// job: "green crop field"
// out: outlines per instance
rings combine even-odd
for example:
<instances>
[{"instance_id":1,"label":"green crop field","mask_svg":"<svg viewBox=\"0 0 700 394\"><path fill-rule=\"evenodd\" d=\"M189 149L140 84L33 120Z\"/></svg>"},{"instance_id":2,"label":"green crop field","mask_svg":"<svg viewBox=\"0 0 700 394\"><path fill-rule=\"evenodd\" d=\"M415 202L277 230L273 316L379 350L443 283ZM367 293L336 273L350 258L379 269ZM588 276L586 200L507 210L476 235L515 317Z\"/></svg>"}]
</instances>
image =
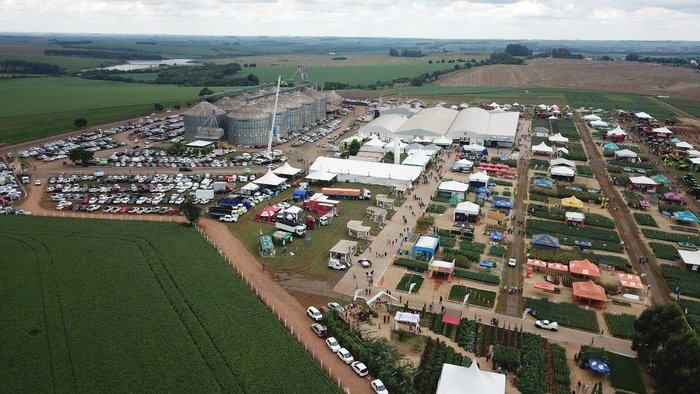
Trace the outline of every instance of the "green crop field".
<instances>
[{"instance_id":1,"label":"green crop field","mask_svg":"<svg viewBox=\"0 0 700 394\"><path fill-rule=\"evenodd\" d=\"M531 309L534 313L535 318L555 321L560 325L592 332L599 332L598 324L594 310L587 310L574 304L563 302L552 302L546 299L525 298L525 307Z\"/></svg>"},{"instance_id":2,"label":"green crop field","mask_svg":"<svg viewBox=\"0 0 700 394\"><path fill-rule=\"evenodd\" d=\"M663 101L674 106L674 107L678 108L683 111L684 111L693 116L700 118L700 101L694 101L675 99L663 99Z\"/></svg>"},{"instance_id":3,"label":"green crop field","mask_svg":"<svg viewBox=\"0 0 700 394\"><path fill-rule=\"evenodd\" d=\"M646 394L646 390L643 379L640 372L640 366L638 362L635 358L628 357L607 351L607 356L611 373L611 383L613 387L640 394Z\"/></svg>"},{"instance_id":4,"label":"green crop field","mask_svg":"<svg viewBox=\"0 0 700 394\"><path fill-rule=\"evenodd\" d=\"M637 318L635 315L627 314L619 314L605 313L604 316L610 332L613 336L621 338L631 339L635 332L633 324Z\"/></svg>"},{"instance_id":5,"label":"green crop field","mask_svg":"<svg viewBox=\"0 0 700 394\"><path fill-rule=\"evenodd\" d=\"M0 233L3 239L3 252L0 256L0 286L3 300L0 304L2 343L0 377L3 392L188 392L192 390L206 392L339 392L302 348L231 269L217 252L194 230L180 224L2 216L0 220Z\"/></svg>"},{"instance_id":6,"label":"green crop field","mask_svg":"<svg viewBox=\"0 0 700 394\"><path fill-rule=\"evenodd\" d=\"M119 120L151 113L155 103L169 104L178 103L196 102L200 88L192 87L179 87L171 85L132 84L127 83L51 77L47 78L16 79L0 80L0 122L0 141L9 144L31 140L76 129L73 124L76 118L84 117L89 121L88 127L111 121Z\"/></svg>"},{"instance_id":7,"label":"green crop field","mask_svg":"<svg viewBox=\"0 0 700 394\"><path fill-rule=\"evenodd\" d=\"M599 108L606 110L612 110L623 109L629 111L644 111L661 120L673 117L674 113L669 109L659 103L653 98L646 96L618 93L611 93L588 91L567 91L565 95L569 103L572 108L586 107Z\"/></svg>"}]
</instances>

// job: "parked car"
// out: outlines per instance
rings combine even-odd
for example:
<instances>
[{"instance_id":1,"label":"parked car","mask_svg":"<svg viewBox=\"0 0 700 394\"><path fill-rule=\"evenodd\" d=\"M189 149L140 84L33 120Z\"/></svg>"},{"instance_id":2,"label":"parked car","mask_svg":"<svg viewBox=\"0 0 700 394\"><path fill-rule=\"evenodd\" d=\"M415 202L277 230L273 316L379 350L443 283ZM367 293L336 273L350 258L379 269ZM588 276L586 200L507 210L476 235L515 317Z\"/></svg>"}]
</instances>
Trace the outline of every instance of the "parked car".
<instances>
[{"instance_id":1,"label":"parked car","mask_svg":"<svg viewBox=\"0 0 700 394\"><path fill-rule=\"evenodd\" d=\"M334 337L330 337L325 339L326 344L333 353L337 353L340 349L341 347L340 345Z\"/></svg>"},{"instance_id":2,"label":"parked car","mask_svg":"<svg viewBox=\"0 0 700 394\"><path fill-rule=\"evenodd\" d=\"M375 393L378 394L387 394L389 393L387 389L385 387L383 383L380 379L377 379L371 382L371 386Z\"/></svg>"},{"instance_id":3,"label":"parked car","mask_svg":"<svg viewBox=\"0 0 700 394\"><path fill-rule=\"evenodd\" d=\"M536 327L543 329L546 329L552 331L557 331L558 329L558 323L553 321L545 320L537 320L535 323Z\"/></svg>"},{"instance_id":4,"label":"parked car","mask_svg":"<svg viewBox=\"0 0 700 394\"><path fill-rule=\"evenodd\" d=\"M327 334L327 330L326 326L324 326L318 323L315 323L311 325L312 332L313 331L318 336L323 338Z\"/></svg>"},{"instance_id":5,"label":"parked car","mask_svg":"<svg viewBox=\"0 0 700 394\"><path fill-rule=\"evenodd\" d=\"M239 218L238 215L224 215L219 218L220 221L225 222L237 222Z\"/></svg>"},{"instance_id":6,"label":"parked car","mask_svg":"<svg viewBox=\"0 0 700 394\"><path fill-rule=\"evenodd\" d=\"M508 262L508 265L511 267L515 267L517 263L517 260L516 259L511 257Z\"/></svg>"},{"instance_id":7,"label":"parked car","mask_svg":"<svg viewBox=\"0 0 700 394\"><path fill-rule=\"evenodd\" d=\"M328 302L327 304L328 308L335 310L339 312L344 312L345 310L339 303L335 302Z\"/></svg>"},{"instance_id":8,"label":"parked car","mask_svg":"<svg viewBox=\"0 0 700 394\"><path fill-rule=\"evenodd\" d=\"M348 350L344 348L340 348L337 353L336 353L341 360L347 364L351 364L354 360L353 356L352 356Z\"/></svg>"},{"instance_id":9,"label":"parked car","mask_svg":"<svg viewBox=\"0 0 700 394\"><path fill-rule=\"evenodd\" d=\"M358 374L361 378L368 375L368 371L367 367L361 362L359 361L355 361L351 363L351 366L354 372Z\"/></svg>"},{"instance_id":10,"label":"parked car","mask_svg":"<svg viewBox=\"0 0 700 394\"><path fill-rule=\"evenodd\" d=\"M361 259L357 262L364 268L370 268L372 265L371 261L368 259Z\"/></svg>"},{"instance_id":11,"label":"parked car","mask_svg":"<svg viewBox=\"0 0 700 394\"><path fill-rule=\"evenodd\" d=\"M315 307L311 306L307 308L307 315L315 321L318 322L322 320L322 315L320 311Z\"/></svg>"}]
</instances>

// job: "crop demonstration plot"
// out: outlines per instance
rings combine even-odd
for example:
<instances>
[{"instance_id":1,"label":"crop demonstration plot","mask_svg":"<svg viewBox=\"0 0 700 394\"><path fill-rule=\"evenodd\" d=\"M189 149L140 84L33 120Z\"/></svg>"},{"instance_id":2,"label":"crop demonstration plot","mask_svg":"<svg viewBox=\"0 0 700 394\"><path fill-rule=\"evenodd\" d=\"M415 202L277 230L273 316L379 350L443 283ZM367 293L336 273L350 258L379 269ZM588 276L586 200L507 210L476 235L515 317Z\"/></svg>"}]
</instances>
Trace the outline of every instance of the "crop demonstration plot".
<instances>
[{"instance_id":1,"label":"crop demonstration plot","mask_svg":"<svg viewBox=\"0 0 700 394\"><path fill-rule=\"evenodd\" d=\"M25 392L29 381L36 392L188 392L192 388L206 392L337 392L335 386L210 245L193 229L178 224L87 220L2 216L0 220L3 252L0 256L0 286L3 290L3 301L0 305L0 330L3 334L3 349L0 353L0 377L4 392Z\"/></svg>"},{"instance_id":2,"label":"crop demonstration plot","mask_svg":"<svg viewBox=\"0 0 700 394\"><path fill-rule=\"evenodd\" d=\"M542 320L542 319L556 321L561 325L588 331L595 332L599 330L595 312L592 310L587 310L573 304L563 302L559 303L551 302L545 299L539 299L527 298L525 301L525 306L535 313L536 318Z\"/></svg>"}]
</instances>

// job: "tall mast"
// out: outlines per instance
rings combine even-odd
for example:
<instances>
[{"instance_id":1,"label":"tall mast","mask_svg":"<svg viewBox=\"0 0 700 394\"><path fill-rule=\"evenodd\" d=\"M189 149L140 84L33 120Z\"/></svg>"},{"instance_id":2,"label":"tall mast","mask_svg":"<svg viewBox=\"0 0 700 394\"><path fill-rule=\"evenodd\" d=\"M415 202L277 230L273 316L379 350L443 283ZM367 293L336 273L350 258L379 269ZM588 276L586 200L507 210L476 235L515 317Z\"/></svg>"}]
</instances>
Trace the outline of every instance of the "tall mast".
<instances>
[{"instance_id":1,"label":"tall mast","mask_svg":"<svg viewBox=\"0 0 700 394\"><path fill-rule=\"evenodd\" d=\"M267 152L269 157L272 158L272 145L275 126L276 120L276 113L278 105L278 101L280 89L281 81L281 75L278 75L278 78L275 99L274 108L273 112L272 117L271 127L269 135Z\"/></svg>"}]
</instances>

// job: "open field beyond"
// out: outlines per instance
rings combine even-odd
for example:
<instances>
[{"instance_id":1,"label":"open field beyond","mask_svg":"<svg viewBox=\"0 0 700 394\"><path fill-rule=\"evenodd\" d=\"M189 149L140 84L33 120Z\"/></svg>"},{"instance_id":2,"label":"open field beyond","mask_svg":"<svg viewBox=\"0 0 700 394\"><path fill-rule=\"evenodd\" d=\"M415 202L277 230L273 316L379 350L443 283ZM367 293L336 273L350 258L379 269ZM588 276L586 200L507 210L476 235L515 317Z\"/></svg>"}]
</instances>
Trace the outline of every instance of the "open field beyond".
<instances>
[{"instance_id":1,"label":"open field beyond","mask_svg":"<svg viewBox=\"0 0 700 394\"><path fill-rule=\"evenodd\" d=\"M516 87L553 87L577 89L610 91L649 95L662 95L691 100L700 100L700 75L692 70L673 67L667 67L631 62L610 62L587 60L548 59L528 60L526 65L498 65L476 68L471 70L458 72L440 79L436 84L440 86L493 86Z\"/></svg>"},{"instance_id":2,"label":"open field beyond","mask_svg":"<svg viewBox=\"0 0 700 394\"><path fill-rule=\"evenodd\" d=\"M205 392L336 392L335 386L211 246L192 228L169 223L129 222L2 216L0 220L3 252L0 256L0 285L3 301L0 306L2 341L0 379L5 392L136 392L190 392L193 387Z\"/></svg>"}]
</instances>

